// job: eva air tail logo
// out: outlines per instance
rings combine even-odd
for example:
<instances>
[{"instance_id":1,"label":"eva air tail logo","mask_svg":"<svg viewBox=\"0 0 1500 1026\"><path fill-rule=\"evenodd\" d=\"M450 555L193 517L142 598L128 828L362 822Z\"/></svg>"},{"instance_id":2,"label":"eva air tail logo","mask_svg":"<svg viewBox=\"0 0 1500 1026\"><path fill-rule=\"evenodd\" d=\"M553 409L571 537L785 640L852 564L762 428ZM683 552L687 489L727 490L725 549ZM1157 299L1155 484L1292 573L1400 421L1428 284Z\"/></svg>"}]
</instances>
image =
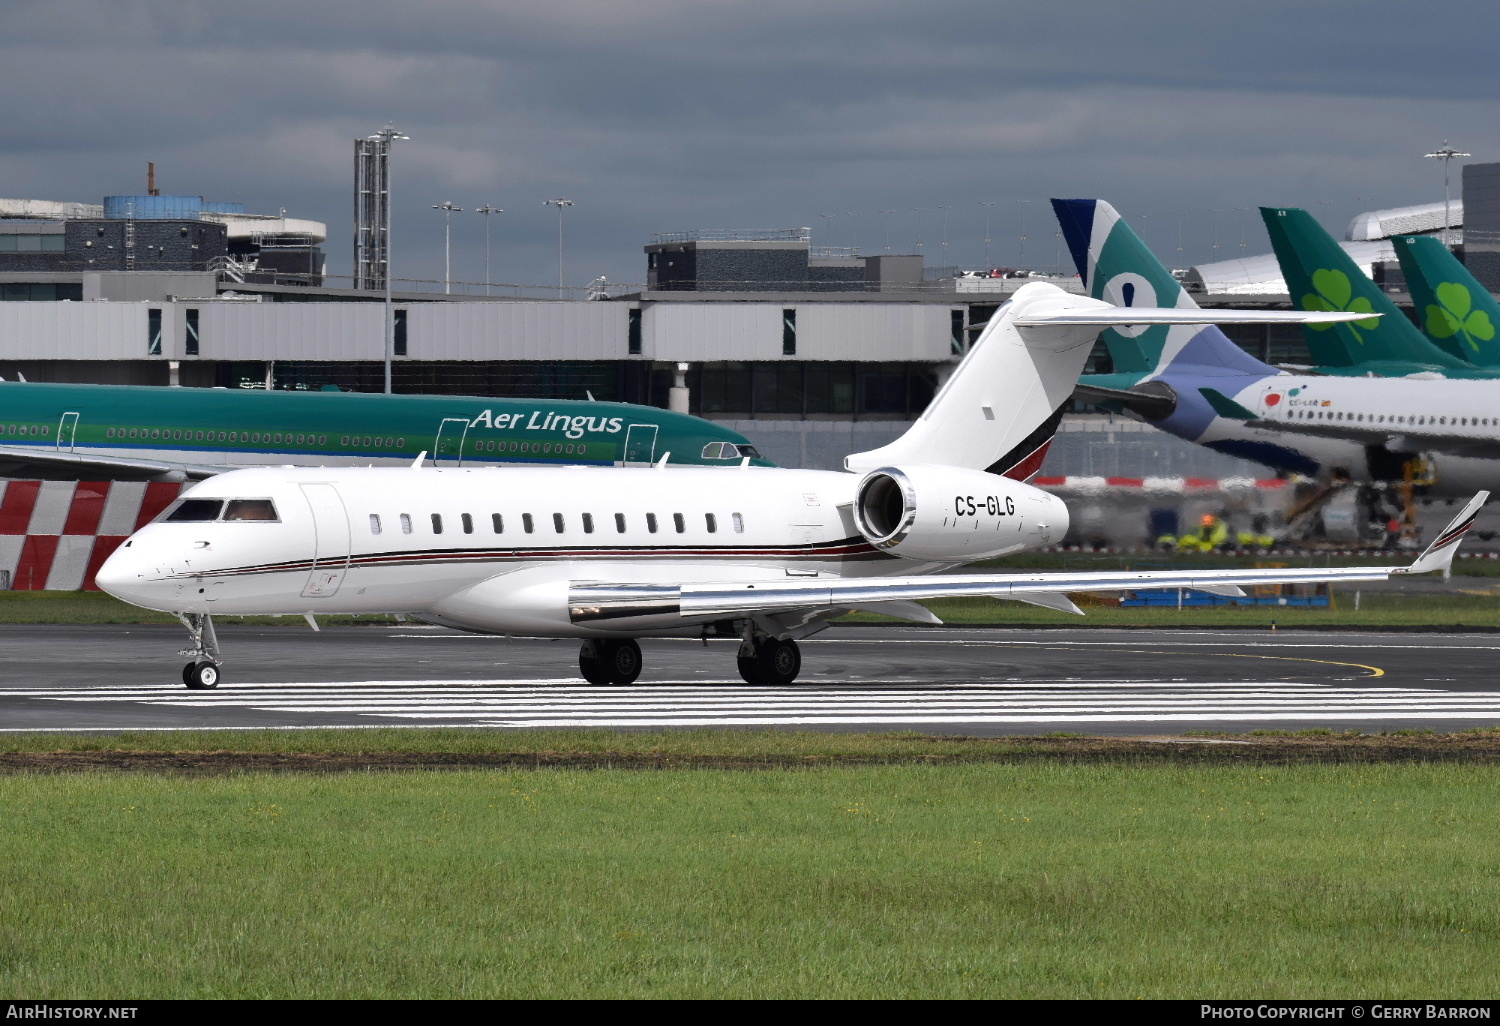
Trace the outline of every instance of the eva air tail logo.
<instances>
[{"instance_id":1,"label":"eva air tail logo","mask_svg":"<svg viewBox=\"0 0 1500 1026\"><path fill-rule=\"evenodd\" d=\"M1373 313L1372 303L1364 297L1352 297L1353 290L1348 276L1341 271L1329 269L1319 269L1312 274L1312 283L1316 293L1303 295L1301 303L1309 311ZM1376 316L1345 323L1359 343L1364 342L1360 329L1371 330L1379 325L1379 317ZM1310 324L1311 329L1322 331L1332 328L1334 324Z\"/></svg>"},{"instance_id":2,"label":"eva air tail logo","mask_svg":"<svg viewBox=\"0 0 1500 1026\"><path fill-rule=\"evenodd\" d=\"M1495 327L1484 310L1472 310L1472 297L1467 287L1459 283L1445 282L1435 288L1438 303L1425 308L1424 315L1426 330L1435 338L1447 338L1461 334L1464 342L1477 352L1480 347L1478 340L1490 341L1495 337Z\"/></svg>"}]
</instances>

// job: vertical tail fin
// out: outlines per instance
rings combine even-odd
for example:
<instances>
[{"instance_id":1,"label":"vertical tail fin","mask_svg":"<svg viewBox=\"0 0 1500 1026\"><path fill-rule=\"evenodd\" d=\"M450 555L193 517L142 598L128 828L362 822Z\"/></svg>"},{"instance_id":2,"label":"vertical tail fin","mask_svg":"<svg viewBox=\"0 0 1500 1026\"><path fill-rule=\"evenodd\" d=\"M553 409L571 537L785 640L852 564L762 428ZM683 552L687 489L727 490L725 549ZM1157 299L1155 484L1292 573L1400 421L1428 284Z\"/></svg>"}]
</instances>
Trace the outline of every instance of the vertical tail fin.
<instances>
[{"instance_id":1,"label":"vertical tail fin","mask_svg":"<svg viewBox=\"0 0 1500 1026\"><path fill-rule=\"evenodd\" d=\"M1260 210L1295 307L1302 310L1366 312L1383 316L1332 325L1308 325L1303 330L1315 362L1326 367L1349 367L1381 361L1397 364L1417 364L1436 371L1470 369L1464 362L1436 347L1421 334L1305 209L1264 207Z\"/></svg>"},{"instance_id":2,"label":"vertical tail fin","mask_svg":"<svg viewBox=\"0 0 1500 1026\"><path fill-rule=\"evenodd\" d=\"M1096 199L1052 199L1052 205L1089 296L1122 307L1160 307L1195 310L1198 305L1109 203ZM1210 367L1238 373L1273 374L1277 371L1249 356L1213 325L1139 325L1108 328L1100 336L1108 347L1116 372L1133 374L1142 378L1160 376L1179 358L1200 368Z\"/></svg>"},{"instance_id":3,"label":"vertical tail fin","mask_svg":"<svg viewBox=\"0 0 1500 1026\"><path fill-rule=\"evenodd\" d=\"M896 463L924 463L977 469L1024 481L1037 473L1099 330L1099 325L1060 324L1020 327L1016 321L1079 309L1096 311L1102 304L1041 282L1026 284L992 316L979 339L916 422L902 436L884 447L846 457L845 466L852 471L864 471Z\"/></svg>"},{"instance_id":4,"label":"vertical tail fin","mask_svg":"<svg viewBox=\"0 0 1500 1026\"><path fill-rule=\"evenodd\" d=\"M1449 251L1440 239L1432 236L1398 236L1393 240L1399 262L1411 292L1423 333L1435 344L1451 355L1482 367L1500 368L1500 342L1496 336L1500 321L1500 304Z\"/></svg>"}]
</instances>

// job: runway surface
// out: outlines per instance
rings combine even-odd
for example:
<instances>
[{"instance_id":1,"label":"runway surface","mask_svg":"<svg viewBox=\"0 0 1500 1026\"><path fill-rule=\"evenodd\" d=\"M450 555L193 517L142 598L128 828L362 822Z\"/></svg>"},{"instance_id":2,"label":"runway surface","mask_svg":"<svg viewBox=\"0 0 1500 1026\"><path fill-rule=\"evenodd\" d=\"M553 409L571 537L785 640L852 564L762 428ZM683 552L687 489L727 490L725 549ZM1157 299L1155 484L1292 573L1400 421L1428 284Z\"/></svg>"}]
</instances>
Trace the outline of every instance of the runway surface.
<instances>
[{"instance_id":1,"label":"runway surface","mask_svg":"<svg viewBox=\"0 0 1500 1026\"><path fill-rule=\"evenodd\" d=\"M1188 730L1465 728L1500 724L1500 635L1307 632L929 629L885 626L836 628L803 643L804 677L788 688L750 687L734 673L735 642L644 641L645 673L632 687L593 687L577 677L575 642L480 637L422 626L329 627L319 634L290 627L222 626L226 679L217 691L188 691L180 685L182 631L168 627L0 625L0 730L53 731L291 727L452 726L496 728L585 727L642 729L726 726L843 730L904 730L985 735L1070 731L1117 735L1173 734Z\"/></svg>"}]
</instances>

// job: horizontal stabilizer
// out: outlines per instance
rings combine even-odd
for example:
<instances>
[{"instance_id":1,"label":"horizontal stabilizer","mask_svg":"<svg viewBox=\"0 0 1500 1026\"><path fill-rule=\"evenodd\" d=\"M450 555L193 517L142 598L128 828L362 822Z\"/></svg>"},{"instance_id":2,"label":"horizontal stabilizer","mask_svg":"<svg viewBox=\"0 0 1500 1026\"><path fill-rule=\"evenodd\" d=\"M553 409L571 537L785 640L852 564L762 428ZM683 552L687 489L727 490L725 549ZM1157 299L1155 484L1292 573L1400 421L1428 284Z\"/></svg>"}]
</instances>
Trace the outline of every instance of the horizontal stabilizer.
<instances>
[{"instance_id":1,"label":"horizontal stabilizer","mask_svg":"<svg viewBox=\"0 0 1500 1026\"><path fill-rule=\"evenodd\" d=\"M1130 389L1115 389L1081 382L1074 387L1073 398L1092 403L1116 402L1125 409L1138 414L1148 420L1157 421L1170 417L1177 407L1177 394L1166 382L1149 381Z\"/></svg>"},{"instance_id":2,"label":"horizontal stabilizer","mask_svg":"<svg viewBox=\"0 0 1500 1026\"><path fill-rule=\"evenodd\" d=\"M1104 327L1137 325L1252 324L1330 324L1382 316L1365 312L1331 311L1308 311L1130 307L1116 307L1111 309L1091 309L1036 312L1018 316L1014 323L1019 327L1036 327L1058 325L1075 325Z\"/></svg>"},{"instance_id":3,"label":"horizontal stabilizer","mask_svg":"<svg viewBox=\"0 0 1500 1026\"><path fill-rule=\"evenodd\" d=\"M1218 415L1227 419L1246 421L1257 419L1255 414L1238 403L1234 400L1211 388L1200 388L1199 391Z\"/></svg>"}]
</instances>

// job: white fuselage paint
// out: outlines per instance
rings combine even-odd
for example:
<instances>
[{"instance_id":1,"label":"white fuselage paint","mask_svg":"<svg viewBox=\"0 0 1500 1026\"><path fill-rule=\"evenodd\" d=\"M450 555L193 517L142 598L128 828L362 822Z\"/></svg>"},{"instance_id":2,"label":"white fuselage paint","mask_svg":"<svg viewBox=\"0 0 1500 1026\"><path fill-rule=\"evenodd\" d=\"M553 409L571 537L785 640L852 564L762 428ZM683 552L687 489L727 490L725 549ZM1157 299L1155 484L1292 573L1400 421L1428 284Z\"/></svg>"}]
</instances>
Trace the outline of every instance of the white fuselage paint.
<instances>
[{"instance_id":1,"label":"white fuselage paint","mask_svg":"<svg viewBox=\"0 0 1500 1026\"><path fill-rule=\"evenodd\" d=\"M1360 475L1365 463L1364 446L1382 441L1393 451L1425 456L1436 465L1434 493L1464 495L1500 487L1500 458L1495 459L1433 451L1423 438L1459 439L1500 451L1500 382L1478 380L1385 378L1284 375L1262 380L1230 397L1263 420L1296 426L1297 433L1255 428L1219 417L1199 441L1244 437L1304 450L1326 466L1343 466ZM1339 432L1358 433L1362 438L1341 437Z\"/></svg>"},{"instance_id":2,"label":"white fuselage paint","mask_svg":"<svg viewBox=\"0 0 1500 1026\"><path fill-rule=\"evenodd\" d=\"M922 562L891 555L868 543L855 525L852 509L861 474L766 468L569 468L388 469L272 468L231 472L199 483L182 498L272 499L278 521L157 522L146 526L107 560L96 578L104 590L136 605L179 613L268 614L397 612L468 630L561 637L640 635L695 628L723 617L687 618L675 612L595 625L574 623L569 617L568 588L573 583L669 584L778 581L815 576L862 579L932 573L954 563ZM952 515L954 532L994 532L993 552L1015 552L1048 544L1067 530L1067 512L1060 500L1020 482L992 477L1002 510L1008 496L1016 512L1002 516Z\"/></svg>"}]
</instances>

